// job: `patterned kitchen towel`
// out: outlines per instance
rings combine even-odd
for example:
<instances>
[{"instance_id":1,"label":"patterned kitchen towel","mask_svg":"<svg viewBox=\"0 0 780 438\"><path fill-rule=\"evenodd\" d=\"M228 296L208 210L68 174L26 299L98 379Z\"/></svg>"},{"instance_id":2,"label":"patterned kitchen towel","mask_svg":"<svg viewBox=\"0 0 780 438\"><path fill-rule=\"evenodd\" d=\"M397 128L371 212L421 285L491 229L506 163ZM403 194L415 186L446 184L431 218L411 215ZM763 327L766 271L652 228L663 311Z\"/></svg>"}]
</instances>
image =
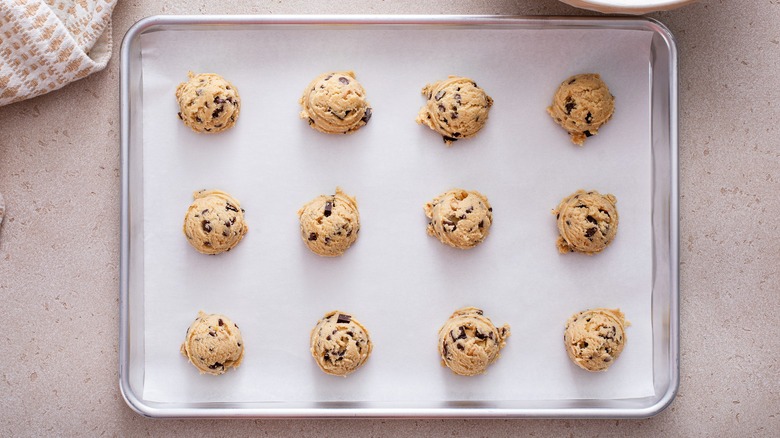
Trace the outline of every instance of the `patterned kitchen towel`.
<instances>
[{"instance_id":1,"label":"patterned kitchen towel","mask_svg":"<svg viewBox=\"0 0 780 438\"><path fill-rule=\"evenodd\" d=\"M105 68L111 55L112 46L111 33L111 14L117 0L0 0L0 106L37 96L60 88L69 83Z\"/></svg>"}]
</instances>

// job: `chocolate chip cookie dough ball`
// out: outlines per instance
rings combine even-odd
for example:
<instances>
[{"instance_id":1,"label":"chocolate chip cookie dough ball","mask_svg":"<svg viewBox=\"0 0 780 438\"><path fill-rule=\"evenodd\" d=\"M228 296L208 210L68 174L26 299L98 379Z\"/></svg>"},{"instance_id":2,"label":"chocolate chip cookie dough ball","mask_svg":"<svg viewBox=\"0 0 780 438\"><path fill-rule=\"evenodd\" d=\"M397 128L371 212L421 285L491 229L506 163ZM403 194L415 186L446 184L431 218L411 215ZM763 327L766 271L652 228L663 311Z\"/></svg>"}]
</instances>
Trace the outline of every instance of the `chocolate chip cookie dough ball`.
<instances>
[{"instance_id":1,"label":"chocolate chip cookie dough ball","mask_svg":"<svg viewBox=\"0 0 780 438\"><path fill-rule=\"evenodd\" d=\"M310 337L310 347L312 354L320 368L327 374L345 376L353 372L366 362L373 348L368 332L363 325L350 314L338 311L334 311L326 314L323 319L319 320L312 331Z\"/></svg>"},{"instance_id":2,"label":"chocolate chip cookie dough ball","mask_svg":"<svg viewBox=\"0 0 780 438\"><path fill-rule=\"evenodd\" d=\"M603 251L613 240L617 232L619 219L616 207L616 197L611 194L602 195L597 191L589 191L579 190L562 200L558 207L551 212L557 216L557 226L560 234L556 242L560 253L566 253L575 251L590 255Z\"/></svg>"},{"instance_id":3,"label":"chocolate chip cookie dough ball","mask_svg":"<svg viewBox=\"0 0 780 438\"><path fill-rule=\"evenodd\" d=\"M363 87L356 79L353 71L326 72L316 78L308 85L299 101L303 108L299 115L303 119L308 119L310 126L324 133L335 134L344 134L353 132L368 123L372 114L372 109L366 99L366 93Z\"/></svg>"},{"instance_id":4,"label":"chocolate chip cookie dough ball","mask_svg":"<svg viewBox=\"0 0 780 438\"><path fill-rule=\"evenodd\" d=\"M244 342L237 324L225 316L218 314L207 314L201 311L198 316L187 329L185 341L180 348L181 353L202 373L218 375L223 374L231 367L238 367L243 358L244 348Z\"/></svg>"},{"instance_id":5,"label":"chocolate chip cookie dough ball","mask_svg":"<svg viewBox=\"0 0 780 438\"><path fill-rule=\"evenodd\" d=\"M572 142L582 146L586 138L597 134L599 128L610 120L614 111L614 98L607 87L598 74L579 74L569 78L560 85L554 95L552 106L547 108L548 113L553 117L556 122L569 132Z\"/></svg>"},{"instance_id":6,"label":"chocolate chip cookie dough ball","mask_svg":"<svg viewBox=\"0 0 780 438\"><path fill-rule=\"evenodd\" d=\"M440 329L438 347L443 366L449 367L455 374L469 376L484 373L488 365L492 364L500 356L499 351L506 345L505 340L510 334L510 328L508 324L498 329L484 314L482 310L472 307L465 307L455 311Z\"/></svg>"},{"instance_id":7,"label":"chocolate chip cookie dough ball","mask_svg":"<svg viewBox=\"0 0 780 438\"><path fill-rule=\"evenodd\" d=\"M218 74L206 73L196 74L188 72L189 80L180 84L175 92L180 111L178 115L185 125L197 132L217 133L225 130L233 126L238 118L240 110L240 100L237 89L228 81Z\"/></svg>"},{"instance_id":8,"label":"chocolate chip cookie dough ball","mask_svg":"<svg viewBox=\"0 0 780 438\"><path fill-rule=\"evenodd\" d=\"M334 195L320 195L303 206L298 212L300 223L301 237L309 249L316 254L329 257L342 255L357 239L360 228L359 214L355 198L344 193L338 186Z\"/></svg>"},{"instance_id":9,"label":"chocolate chip cookie dough ball","mask_svg":"<svg viewBox=\"0 0 780 438\"><path fill-rule=\"evenodd\" d=\"M458 140L475 136L484 126L488 118L488 112L493 103L492 98L487 95L483 89L479 88L475 82L468 78L455 76L451 76L447 79L426 85L421 92L427 99L426 105L421 108L416 120L417 124L425 124L442 136L447 146Z\"/></svg>"},{"instance_id":10,"label":"chocolate chip cookie dough ball","mask_svg":"<svg viewBox=\"0 0 780 438\"><path fill-rule=\"evenodd\" d=\"M482 242L489 233L489 229L492 224L492 208L489 203L487 197L476 191L467 191L462 189L454 188L443 193L424 205L425 214L429 219L427 230L428 234L436 237L443 243L456 248L463 249L471 248Z\"/></svg>"},{"instance_id":11,"label":"chocolate chip cookie dough ball","mask_svg":"<svg viewBox=\"0 0 780 438\"><path fill-rule=\"evenodd\" d=\"M570 317L565 326L564 341L566 350L569 357L577 366L589 371L605 371L619 356L623 350L626 342L625 327L631 324L626 321L623 313L618 309L608 309L600 308L580 312Z\"/></svg>"},{"instance_id":12,"label":"chocolate chip cookie dough ball","mask_svg":"<svg viewBox=\"0 0 780 438\"><path fill-rule=\"evenodd\" d=\"M244 219L244 211L237 200L228 194L217 190L201 190L193 193L194 201L185 215L183 230L188 241L195 249L204 254L217 254L228 251L240 242L248 230L248 226Z\"/></svg>"}]
</instances>

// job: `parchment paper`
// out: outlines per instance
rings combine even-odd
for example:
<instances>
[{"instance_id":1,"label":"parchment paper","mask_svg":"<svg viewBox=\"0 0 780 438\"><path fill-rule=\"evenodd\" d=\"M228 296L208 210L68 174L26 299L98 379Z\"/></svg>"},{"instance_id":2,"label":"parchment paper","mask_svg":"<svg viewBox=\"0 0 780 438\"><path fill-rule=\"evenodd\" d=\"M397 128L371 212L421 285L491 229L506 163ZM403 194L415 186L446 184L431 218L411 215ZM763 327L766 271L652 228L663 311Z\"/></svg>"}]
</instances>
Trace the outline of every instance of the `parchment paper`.
<instances>
[{"instance_id":1,"label":"parchment paper","mask_svg":"<svg viewBox=\"0 0 780 438\"><path fill-rule=\"evenodd\" d=\"M236 401L409 401L633 398L652 395L651 264L650 31L486 29L449 27L380 29L347 27L155 32L142 35L145 237L145 400L167 402ZM448 149L437 134L413 121L424 100L421 87L451 74L472 77L495 101L487 125L475 139L459 141ZM513 333L499 360L484 375L460 378L439 364L436 332L453 311L462 306L478 306L498 325L508 322ZM310 80L326 70L354 69L375 111L370 123L352 135L329 135L315 131L299 118L297 100ZM557 225L551 211L563 197L580 188L615 194L620 215L619 232L613 244L597 257L556 252ZM582 147L575 146L545 111L557 86L571 74L599 72L617 98L615 117ZM337 185L358 198L362 227L359 240L343 257L333 259L314 256L300 240L296 210L316 195L333 192ZM242 202L250 231L234 250L216 257L199 254L188 244L180 228L193 191L204 188L225 190ZM598 307L622 308L630 322L624 353L606 373L589 373L570 363L563 346L564 323L576 311ZM494 207L494 225L484 243L468 251L455 250L426 235L423 204L452 186L485 193ZM188 71L221 73L239 89L243 105L236 127L218 135L195 134L178 120L174 91ZM352 312L369 330L376 348L365 366L345 379L322 373L309 354L309 334L317 319L334 309ZM246 344L244 364L222 376L200 375L178 351L186 330L199 311L226 314L240 325Z\"/></svg>"}]
</instances>

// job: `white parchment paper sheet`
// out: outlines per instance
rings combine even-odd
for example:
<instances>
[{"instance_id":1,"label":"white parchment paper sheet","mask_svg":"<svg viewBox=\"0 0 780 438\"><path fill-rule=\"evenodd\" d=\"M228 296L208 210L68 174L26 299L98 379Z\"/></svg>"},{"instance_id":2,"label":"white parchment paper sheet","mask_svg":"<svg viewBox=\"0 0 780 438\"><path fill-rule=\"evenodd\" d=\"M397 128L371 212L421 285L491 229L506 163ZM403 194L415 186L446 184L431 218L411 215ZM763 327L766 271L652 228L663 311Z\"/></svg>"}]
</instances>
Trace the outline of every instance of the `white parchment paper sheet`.
<instances>
[{"instance_id":1,"label":"white parchment paper sheet","mask_svg":"<svg viewBox=\"0 0 780 438\"><path fill-rule=\"evenodd\" d=\"M276 27L258 30L170 31L142 35L145 235L145 400L169 402L234 401L402 401L505 400L642 397L652 395L651 259L650 33L641 31L466 28L446 26L384 29L333 26L307 29ZM446 147L438 135L413 121L424 100L421 87L451 74L471 77L496 100L486 127L477 137ZM513 333L499 360L484 375L460 378L441 366L437 351L437 330L456 308L477 305L498 325L509 323ZM315 131L299 118L297 100L310 80L326 70L354 69L375 111L370 123L355 134L330 136ZM616 195L621 227L613 244L601 255L559 254L554 244L558 231L551 210L567 195L582 187ZM606 373L588 373L569 362L563 347L564 322L575 312L594 307L620 307L632 323L623 355ZM217 256L200 255L188 244L180 229L193 191L204 188L225 190L242 202L250 228L246 238L231 252ZM312 255L300 239L296 210L313 197L334 191L337 185L358 198L362 226L359 240L343 257L332 259ZM426 235L423 204L452 186L486 193L494 208L494 226L484 243L468 251L455 250ZM616 97L615 118L578 148L545 111L557 86L569 75L598 71ZM176 118L175 88L188 71L221 73L239 89L243 104L236 128L216 135L195 134ZM369 330L376 348L366 365L346 379L323 374L308 353L309 332L319 317L334 309L352 312ZM246 344L244 364L222 376L201 375L178 353L185 331L199 310L227 315L240 325Z\"/></svg>"}]
</instances>

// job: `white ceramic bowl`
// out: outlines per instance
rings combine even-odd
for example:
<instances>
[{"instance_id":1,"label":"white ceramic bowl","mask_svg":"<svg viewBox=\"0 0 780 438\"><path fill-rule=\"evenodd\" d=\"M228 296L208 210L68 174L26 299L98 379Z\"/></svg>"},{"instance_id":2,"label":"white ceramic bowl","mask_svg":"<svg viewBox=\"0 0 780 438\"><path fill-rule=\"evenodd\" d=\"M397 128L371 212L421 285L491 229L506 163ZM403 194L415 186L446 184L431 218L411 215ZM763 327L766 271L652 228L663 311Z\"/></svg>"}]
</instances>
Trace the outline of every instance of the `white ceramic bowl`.
<instances>
[{"instance_id":1,"label":"white ceramic bowl","mask_svg":"<svg viewBox=\"0 0 780 438\"><path fill-rule=\"evenodd\" d=\"M697 0L560 0L563 2L576 7L606 13L633 14L637 15L657 11L674 9Z\"/></svg>"}]
</instances>

